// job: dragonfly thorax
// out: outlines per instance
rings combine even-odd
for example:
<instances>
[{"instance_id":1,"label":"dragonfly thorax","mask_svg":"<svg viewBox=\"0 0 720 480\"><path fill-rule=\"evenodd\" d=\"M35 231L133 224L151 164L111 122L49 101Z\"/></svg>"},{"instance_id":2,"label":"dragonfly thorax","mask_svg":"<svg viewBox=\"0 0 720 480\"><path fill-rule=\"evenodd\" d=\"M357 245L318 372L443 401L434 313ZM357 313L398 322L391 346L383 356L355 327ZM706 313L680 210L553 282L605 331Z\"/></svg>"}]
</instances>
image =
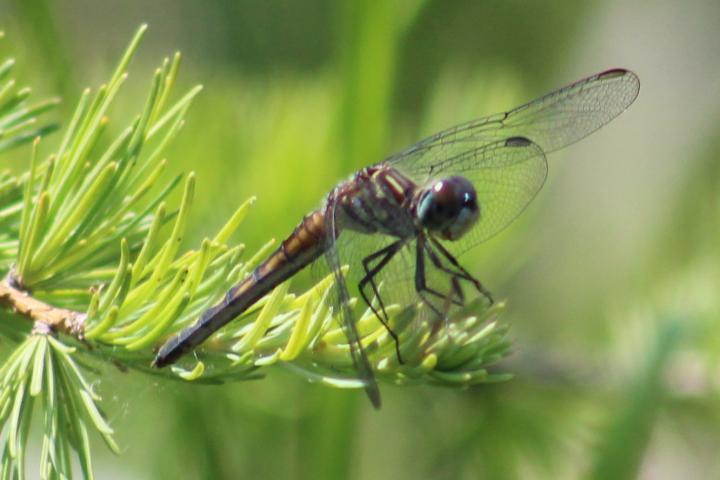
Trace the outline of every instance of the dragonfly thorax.
<instances>
[{"instance_id":1,"label":"dragonfly thorax","mask_svg":"<svg viewBox=\"0 0 720 480\"><path fill-rule=\"evenodd\" d=\"M421 227L439 235L446 240L456 240L463 236L477 221L480 216L480 207L477 201L477 196L473 185L465 178L461 176L452 176L433 181L427 187L419 190L416 211L417 220Z\"/></svg>"}]
</instances>

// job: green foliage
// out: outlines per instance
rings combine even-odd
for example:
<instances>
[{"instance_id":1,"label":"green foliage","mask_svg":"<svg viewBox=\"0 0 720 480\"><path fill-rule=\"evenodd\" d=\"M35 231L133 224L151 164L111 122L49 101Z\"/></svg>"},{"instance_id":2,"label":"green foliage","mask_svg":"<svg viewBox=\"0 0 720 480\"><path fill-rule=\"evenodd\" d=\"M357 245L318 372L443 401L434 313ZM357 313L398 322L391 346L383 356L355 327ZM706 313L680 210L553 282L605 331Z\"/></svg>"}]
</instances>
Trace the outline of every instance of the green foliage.
<instances>
[{"instance_id":1,"label":"green foliage","mask_svg":"<svg viewBox=\"0 0 720 480\"><path fill-rule=\"evenodd\" d=\"M103 280L103 269L116 260L119 240L125 238L131 252L139 251L142 239L150 226L148 219L154 208L164 212L164 200L178 181L172 182L147 203L141 203L155 186L167 162L160 160L163 149L181 127L184 114L199 88L195 88L173 106L164 111L165 103L172 88L180 59L179 54L171 61L167 60L156 72L144 110L103 149L100 145L109 121L108 110L127 76L125 70L137 47L142 34L142 29L129 48L107 85L101 86L93 99L90 90L85 91L56 153L36 169L35 157L30 168L30 177L25 188L24 213L20 226L20 248L16 273L22 284L34 290L52 292L61 284L63 288L75 287L82 288ZM176 222L176 230L181 231L190 198L186 199ZM140 265L136 277L136 282L146 265ZM174 255L173 251L164 257L165 264ZM191 193L193 180L189 179L186 187Z\"/></svg>"},{"instance_id":2,"label":"green foliage","mask_svg":"<svg viewBox=\"0 0 720 480\"><path fill-rule=\"evenodd\" d=\"M634 388L629 390L625 403L608 427L602 438L606 440L598 449L590 477L594 479L619 478L637 478L642 460L642 455L647 447L665 392L661 375L668 363L670 357L682 336L682 328L680 322L668 320L657 336L657 343L654 347L645 372L641 373Z\"/></svg>"},{"instance_id":3,"label":"green foliage","mask_svg":"<svg viewBox=\"0 0 720 480\"><path fill-rule=\"evenodd\" d=\"M15 63L13 58L0 59L0 153L13 149L27 143L36 137L49 134L58 127L54 124L42 124L37 118L57 105L59 99L51 99L33 103L28 102L32 90L28 87L19 87L12 76ZM17 252L17 226L22 206L21 202L23 178L17 178L6 170L0 173L0 270L6 270ZM4 34L0 30L0 41L4 41Z\"/></svg>"},{"instance_id":4,"label":"green foliage","mask_svg":"<svg viewBox=\"0 0 720 480\"><path fill-rule=\"evenodd\" d=\"M19 87L12 75L15 62L13 58L0 59L0 153L11 149L28 142L37 137L46 135L57 129L56 124L38 125L37 117L51 109L60 101L56 98L33 103L28 102L31 92L30 87ZM7 174L3 174L0 180L4 186L8 182ZM0 30L0 41L3 41L4 33Z\"/></svg>"},{"instance_id":5,"label":"green foliage","mask_svg":"<svg viewBox=\"0 0 720 480\"><path fill-rule=\"evenodd\" d=\"M41 451L38 464L41 478L72 478L73 452L75 452L84 478L93 478L89 430L96 430L113 452L119 453L119 449L112 438L113 430L107 422L98 405L100 398L86 380L75 358L76 349L65 345L46 332L38 332L30 336L6 359L0 372L0 422L5 428L5 439L0 470L1 478L26 478L26 447L34 412L40 410L43 433Z\"/></svg>"}]
</instances>

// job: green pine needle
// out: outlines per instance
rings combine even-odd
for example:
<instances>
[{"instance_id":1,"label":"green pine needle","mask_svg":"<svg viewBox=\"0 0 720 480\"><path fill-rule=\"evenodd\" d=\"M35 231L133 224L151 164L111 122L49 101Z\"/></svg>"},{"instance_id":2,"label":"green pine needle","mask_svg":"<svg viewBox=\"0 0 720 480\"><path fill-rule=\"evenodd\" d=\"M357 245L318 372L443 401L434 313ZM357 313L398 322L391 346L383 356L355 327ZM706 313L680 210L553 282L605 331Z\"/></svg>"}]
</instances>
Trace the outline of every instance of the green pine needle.
<instances>
[{"instance_id":1,"label":"green pine needle","mask_svg":"<svg viewBox=\"0 0 720 480\"><path fill-rule=\"evenodd\" d=\"M52 98L33 103L29 101L31 89L27 87L20 87L12 76L16 61L10 58L4 60L0 59L0 154L30 142L41 136L45 136L57 129L58 125L41 121L40 117L57 106L60 99ZM18 178L9 173L8 171L0 172L0 270L6 270L18 254L17 229L21 215L28 211L22 204L23 190L27 182L27 174ZM0 41L4 36L0 35Z\"/></svg>"}]
</instances>

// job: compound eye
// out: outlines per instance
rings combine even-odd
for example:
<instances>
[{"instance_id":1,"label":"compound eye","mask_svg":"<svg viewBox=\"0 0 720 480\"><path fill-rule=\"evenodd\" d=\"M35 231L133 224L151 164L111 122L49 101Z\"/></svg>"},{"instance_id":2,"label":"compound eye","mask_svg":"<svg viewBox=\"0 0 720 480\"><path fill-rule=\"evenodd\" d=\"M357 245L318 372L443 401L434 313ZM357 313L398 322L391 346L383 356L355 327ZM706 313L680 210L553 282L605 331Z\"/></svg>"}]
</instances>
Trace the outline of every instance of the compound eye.
<instances>
[{"instance_id":1,"label":"compound eye","mask_svg":"<svg viewBox=\"0 0 720 480\"><path fill-rule=\"evenodd\" d=\"M458 176L453 176L436 181L424 190L418 206L417 214L421 225L431 231L437 233L447 240L456 240L466 233L477 221L480 213L474 188L466 178Z\"/></svg>"}]
</instances>

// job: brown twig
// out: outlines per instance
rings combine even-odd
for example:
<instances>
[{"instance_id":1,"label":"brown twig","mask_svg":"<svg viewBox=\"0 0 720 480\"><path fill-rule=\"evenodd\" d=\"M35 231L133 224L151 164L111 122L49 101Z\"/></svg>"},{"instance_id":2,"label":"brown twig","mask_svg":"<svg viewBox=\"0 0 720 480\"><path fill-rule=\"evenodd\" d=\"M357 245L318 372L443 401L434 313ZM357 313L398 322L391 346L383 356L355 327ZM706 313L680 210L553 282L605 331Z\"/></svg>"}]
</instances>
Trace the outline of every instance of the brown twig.
<instances>
[{"instance_id":1,"label":"brown twig","mask_svg":"<svg viewBox=\"0 0 720 480\"><path fill-rule=\"evenodd\" d=\"M48 329L52 331L59 331L81 339L84 331L85 314L70 310L53 306L36 299L20 287L11 271L7 277L0 282L0 305L8 308L34 322L33 330L39 333L49 333Z\"/></svg>"}]
</instances>

